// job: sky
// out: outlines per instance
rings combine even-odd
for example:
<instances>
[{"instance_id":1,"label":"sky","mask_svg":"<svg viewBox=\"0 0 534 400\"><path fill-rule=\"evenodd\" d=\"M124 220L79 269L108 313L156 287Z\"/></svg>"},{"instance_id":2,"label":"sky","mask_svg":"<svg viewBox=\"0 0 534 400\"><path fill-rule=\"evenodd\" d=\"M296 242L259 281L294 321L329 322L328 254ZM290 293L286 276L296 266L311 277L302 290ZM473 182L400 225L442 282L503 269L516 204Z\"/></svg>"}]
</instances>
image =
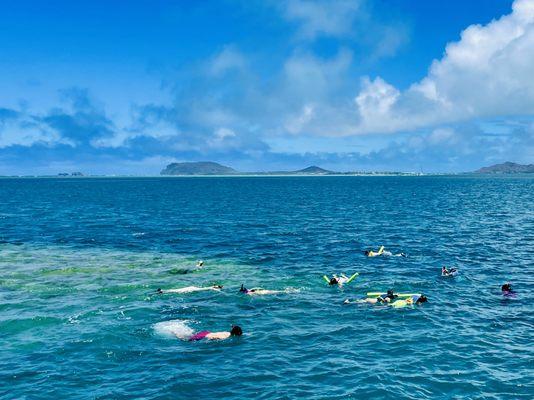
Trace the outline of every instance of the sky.
<instances>
[{"instance_id":1,"label":"sky","mask_svg":"<svg viewBox=\"0 0 534 400\"><path fill-rule=\"evenodd\" d=\"M534 163L534 0L421 1L417 0L295 0L99 1L6 1L0 2L0 175L39 175L78 171L88 174L155 175L170 162L216 161L242 171L269 171L298 169L313 165L338 171L462 172L505 161Z\"/></svg>"}]
</instances>

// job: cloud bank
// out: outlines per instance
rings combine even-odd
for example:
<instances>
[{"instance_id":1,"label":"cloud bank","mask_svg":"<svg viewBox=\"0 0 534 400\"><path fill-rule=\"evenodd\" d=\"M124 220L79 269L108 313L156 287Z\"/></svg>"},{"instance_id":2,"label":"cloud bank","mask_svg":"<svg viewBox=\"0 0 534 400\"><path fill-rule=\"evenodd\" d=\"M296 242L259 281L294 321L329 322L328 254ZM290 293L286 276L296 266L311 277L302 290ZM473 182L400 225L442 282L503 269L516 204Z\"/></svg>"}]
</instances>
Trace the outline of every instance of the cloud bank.
<instances>
[{"instance_id":1,"label":"cloud bank","mask_svg":"<svg viewBox=\"0 0 534 400\"><path fill-rule=\"evenodd\" d=\"M490 118L517 115L530 115L534 113L534 82L531 78L532 68L534 64L534 0L515 0L512 13L492 22L485 26L473 25L464 30L459 41L448 44L442 59L433 62L426 77L410 86L407 90L402 92L379 77L372 79L366 77L362 79L362 90L354 99L360 120L352 133L395 132L478 118Z\"/></svg>"},{"instance_id":2,"label":"cloud bank","mask_svg":"<svg viewBox=\"0 0 534 400\"><path fill-rule=\"evenodd\" d=\"M208 58L195 61L174 78L166 76L163 88L172 100L165 103L131 104L129 120L119 122L106 104L92 97L90 88L62 88L58 90L54 105L45 112L34 112L26 106L0 108L0 173L54 172L58 168L86 169L94 173L157 173L165 163L174 160L213 160L227 163L241 170L271 170L301 167L311 163L342 170L382 169L453 171L471 170L485 163L509 160L531 163L534 156L534 82L530 76L534 60L534 0L515 0L511 12L485 25L471 25L462 32L459 41L448 43L441 58L433 61L426 76L404 89L398 88L379 76L354 76L355 66L362 61L353 44L366 40L358 24L364 21L377 38L371 57L392 56L404 42L405 30L397 24L381 25L374 20L366 1L315 1L292 0L276 5L282 19L294 26L287 55L268 72L262 67L269 55L244 50L234 43L225 43ZM338 151L302 148L285 152L278 143L287 142L302 143L304 138L309 142L326 137ZM326 54L315 49L325 37L337 44ZM346 148L348 137L362 150L356 151Z\"/></svg>"}]
</instances>

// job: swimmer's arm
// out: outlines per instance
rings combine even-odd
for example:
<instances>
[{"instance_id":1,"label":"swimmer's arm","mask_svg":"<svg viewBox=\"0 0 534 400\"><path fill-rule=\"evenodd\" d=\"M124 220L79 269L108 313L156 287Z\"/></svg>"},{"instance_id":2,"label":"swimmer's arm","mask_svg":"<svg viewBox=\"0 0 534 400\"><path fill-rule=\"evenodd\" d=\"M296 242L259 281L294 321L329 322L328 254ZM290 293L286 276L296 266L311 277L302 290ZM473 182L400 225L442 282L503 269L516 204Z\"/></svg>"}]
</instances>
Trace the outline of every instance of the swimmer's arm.
<instances>
[{"instance_id":1,"label":"swimmer's arm","mask_svg":"<svg viewBox=\"0 0 534 400\"><path fill-rule=\"evenodd\" d=\"M228 338L231 336L230 332L213 332L206 335L206 339L209 340L223 340Z\"/></svg>"},{"instance_id":2,"label":"swimmer's arm","mask_svg":"<svg viewBox=\"0 0 534 400\"><path fill-rule=\"evenodd\" d=\"M381 246L378 252L378 255L382 254L384 251L384 246Z\"/></svg>"}]
</instances>

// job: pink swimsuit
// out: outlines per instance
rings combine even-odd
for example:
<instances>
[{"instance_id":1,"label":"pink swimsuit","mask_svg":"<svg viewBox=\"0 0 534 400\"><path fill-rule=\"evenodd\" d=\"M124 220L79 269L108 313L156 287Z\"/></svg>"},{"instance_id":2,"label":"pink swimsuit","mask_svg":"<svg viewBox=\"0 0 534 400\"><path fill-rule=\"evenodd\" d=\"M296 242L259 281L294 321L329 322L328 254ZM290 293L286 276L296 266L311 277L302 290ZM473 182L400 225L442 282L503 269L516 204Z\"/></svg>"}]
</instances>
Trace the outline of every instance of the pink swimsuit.
<instances>
[{"instance_id":1,"label":"pink swimsuit","mask_svg":"<svg viewBox=\"0 0 534 400\"><path fill-rule=\"evenodd\" d=\"M200 331L189 338L189 341L196 341L204 339L209 333L210 335L210 331Z\"/></svg>"}]
</instances>

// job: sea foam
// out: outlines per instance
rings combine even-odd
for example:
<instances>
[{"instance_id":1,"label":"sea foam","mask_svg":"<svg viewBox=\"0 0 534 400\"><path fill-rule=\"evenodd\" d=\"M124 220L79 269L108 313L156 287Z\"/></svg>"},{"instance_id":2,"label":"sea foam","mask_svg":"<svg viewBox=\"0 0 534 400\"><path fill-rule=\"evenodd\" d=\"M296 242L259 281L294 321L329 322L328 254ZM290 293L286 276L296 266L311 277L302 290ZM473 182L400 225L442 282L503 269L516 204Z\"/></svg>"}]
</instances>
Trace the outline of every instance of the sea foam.
<instances>
[{"instance_id":1,"label":"sea foam","mask_svg":"<svg viewBox=\"0 0 534 400\"><path fill-rule=\"evenodd\" d=\"M183 320L169 320L165 321L159 322L153 325L154 333L159 336L167 338L173 338L186 339L190 337L194 334L194 330L186 324L189 321Z\"/></svg>"}]
</instances>

